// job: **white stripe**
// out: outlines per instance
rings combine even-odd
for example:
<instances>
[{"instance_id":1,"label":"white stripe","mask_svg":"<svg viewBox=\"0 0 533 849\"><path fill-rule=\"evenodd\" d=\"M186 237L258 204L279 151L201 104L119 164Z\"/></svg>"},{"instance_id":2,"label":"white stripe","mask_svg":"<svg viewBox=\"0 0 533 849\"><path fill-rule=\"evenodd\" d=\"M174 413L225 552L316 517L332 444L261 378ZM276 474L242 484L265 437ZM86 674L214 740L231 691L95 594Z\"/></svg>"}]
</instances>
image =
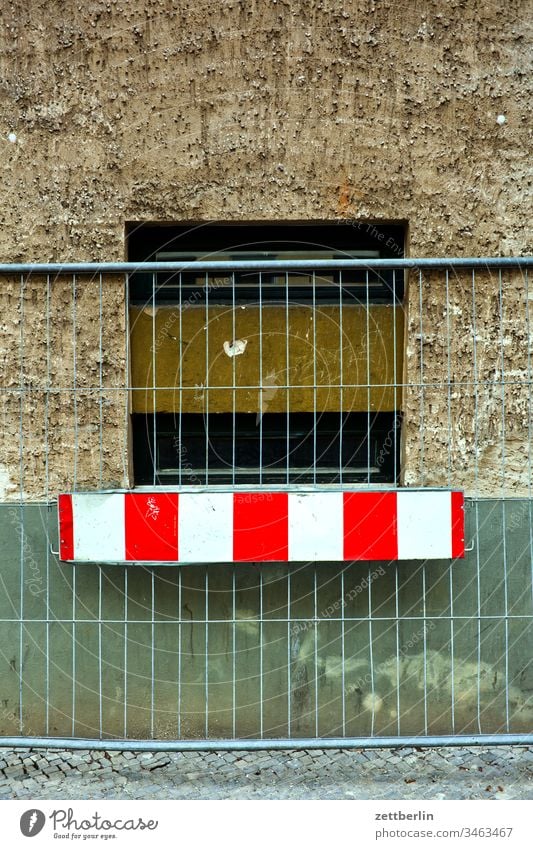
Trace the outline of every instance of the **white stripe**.
<instances>
[{"instance_id":1,"label":"white stripe","mask_svg":"<svg viewBox=\"0 0 533 849\"><path fill-rule=\"evenodd\" d=\"M343 560L343 492L332 493L289 493L288 501L289 523L289 561L314 561L319 560L332 561Z\"/></svg>"},{"instance_id":2,"label":"white stripe","mask_svg":"<svg viewBox=\"0 0 533 849\"><path fill-rule=\"evenodd\" d=\"M178 511L178 553L180 562L228 562L233 560L233 493L180 493Z\"/></svg>"},{"instance_id":3,"label":"white stripe","mask_svg":"<svg viewBox=\"0 0 533 849\"><path fill-rule=\"evenodd\" d=\"M96 562L110 561L115 562L125 562L125 503L124 494L107 494L83 493L72 495L73 517L74 557L75 561Z\"/></svg>"},{"instance_id":4,"label":"white stripe","mask_svg":"<svg viewBox=\"0 0 533 849\"><path fill-rule=\"evenodd\" d=\"M449 559L452 555L451 515L451 492L417 491L399 491L397 498L398 536L398 559Z\"/></svg>"}]
</instances>

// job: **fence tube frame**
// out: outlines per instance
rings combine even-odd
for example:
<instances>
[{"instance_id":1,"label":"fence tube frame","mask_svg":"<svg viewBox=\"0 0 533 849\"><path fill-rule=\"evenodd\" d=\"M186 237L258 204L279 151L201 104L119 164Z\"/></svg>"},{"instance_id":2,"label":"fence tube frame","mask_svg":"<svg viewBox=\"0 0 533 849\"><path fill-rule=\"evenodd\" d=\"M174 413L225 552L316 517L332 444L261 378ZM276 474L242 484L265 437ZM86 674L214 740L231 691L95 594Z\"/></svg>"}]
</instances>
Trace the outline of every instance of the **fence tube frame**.
<instances>
[{"instance_id":1,"label":"fence tube frame","mask_svg":"<svg viewBox=\"0 0 533 849\"><path fill-rule=\"evenodd\" d=\"M412 748L417 747L434 748L446 746L460 747L479 746L518 746L529 747L533 746L533 734L483 734L479 735L456 735L395 737L317 738L207 739L184 740L114 739L25 737L0 737L0 749L5 748L48 749L149 752L290 750L313 749L359 749Z\"/></svg>"},{"instance_id":2,"label":"fence tube frame","mask_svg":"<svg viewBox=\"0 0 533 849\"><path fill-rule=\"evenodd\" d=\"M349 269L395 269L480 268L516 268L533 266L533 256L505 257L405 258L315 260L250 260L190 262L83 262L61 263L0 263L0 274L43 274L122 273L195 270L208 272L225 271L229 272L243 270L278 271L282 269L287 271Z\"/></svg>"},{"instance_id":3,"label":"fence tube frame","mask_svg":"<svg viewBox=\"0 0 533 849\"><path fill-rule=\"evenodd\" d=\"M406 736L267 738L211 739L206 738L161 740L155 739L102 738L101 700L102 696L100 683L100 734L98 738L32 736L0 736L0 748L120 751L145 752L294 750L299 749L372 749L455 746L533 746L533 733L460 734ZM481 270L500 269L500 291L501 287L501 269L527 269L533 266L533 256L499 257L486 257L357 259L315 260L253 260L182 262L85 262L59 263L0 263L0 275L62 275L93 274L102 287L102 274L124 274L127 287L129 274L149 272L154 276L158 272L222 272L233 275L239 271L258 271L309 272L333 270L402 269L420 272L424 269L444 269L476 269ZM48 291L54 279L47 279ZM125 613L125 626L130 622ZM477 496L476 501L489 499ZM152 609L152 629L154 617Z\"/></svg>"}]
</instances>

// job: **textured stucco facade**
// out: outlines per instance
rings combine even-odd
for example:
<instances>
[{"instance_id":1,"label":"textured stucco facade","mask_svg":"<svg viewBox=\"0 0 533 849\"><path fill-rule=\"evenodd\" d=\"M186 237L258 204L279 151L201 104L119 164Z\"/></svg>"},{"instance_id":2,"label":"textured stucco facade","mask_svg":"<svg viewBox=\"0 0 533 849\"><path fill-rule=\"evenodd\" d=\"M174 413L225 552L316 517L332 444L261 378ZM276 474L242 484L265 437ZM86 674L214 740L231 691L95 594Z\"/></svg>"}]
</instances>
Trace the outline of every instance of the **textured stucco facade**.
<instances>
[{"instance_id":1,"label":"textured stucco facade","mask_svg":"<svg viewBox=\"0 0 533 849\"><path fill-rule=\"evenodd\" d=\"M118 260L124 257L124 221L337 219L406 220L410 226L410 250L413 255L480 255L528 252L528 224L523 205L528 183L528 3L513 1L503 7L477 2L425 3L309 2L127 2L49 3L4 3L2 15L3 222L0 245L2 260Z\"/></svg>"},{"instance_id":2,"label":"textured stucco facade","mask_svg":"<svg viewBox=\"0 0 533 849\"><path fill-rule=\"evenodd\" d=\"M4 261L124 260L126 221L350 221L359 229L390 220L408 222L408 251L411 256L498 255L530 253L527 206L531 175L528 159L528 2L512 2L503 9L474 2L438 3L252 3L92 2L81 6L35 2L6 4L2 13L2 95L0 99L3 196L0 259ZM64 486L128 485L126 363L124 287L118 281L103 281L102 352L98 355L97 281L78 281L74 300L72 281L53 281L49 325L45 313L46 288L43 279L30 278L25 284L22 306L18 279L2 286L4 408L2 487L5 499L20 497L19 413L24 411L24 495L43 498L44 463L48 462L51 493ZM477 301L481 371L473 375L472 300L468 275L450 281L451 310L446 314L443 275L423 280L424 326L421 321L418 277L414 272L409 289L406 379L403 472L407 485L454 483L474 494L528 495L528 386L510 388L503 436L501 405L482 388L474 427L474 384L464 385L445 400L441 386L450 381L495 380L490 362L500 341L497 275L480 277ZM505 287L505 366L521 382L525 373L529 315L523 276L516 273ZM72 387L76 379L77 410L71 394L13 393L18 385ZM47 451L43 440L47 404L62 456ZM48 332L52 362L48 381L44 352ZM443 349L447 321L452 335L449 353ZM77 437L82 447L74 464L71 447ZM436 387L420 394L420 384L433 381ZM100 412L101 386L109 393Z\"/></svg>"}]
</instances>

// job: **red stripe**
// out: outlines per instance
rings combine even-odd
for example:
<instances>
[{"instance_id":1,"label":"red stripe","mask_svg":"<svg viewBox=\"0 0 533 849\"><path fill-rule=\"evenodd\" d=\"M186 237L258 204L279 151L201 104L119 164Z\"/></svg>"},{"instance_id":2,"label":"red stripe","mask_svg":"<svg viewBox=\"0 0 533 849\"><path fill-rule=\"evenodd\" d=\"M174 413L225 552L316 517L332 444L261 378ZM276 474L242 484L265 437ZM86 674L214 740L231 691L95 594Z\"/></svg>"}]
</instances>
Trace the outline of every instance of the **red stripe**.
<instances>
[{"instance_id":1,"label":"red stripe","mask_svg":"<svg viewBox=\"0 0 533 849\"><path fill-rule=\"evenodd\" d=\"M234 504L233 531L235 561L288 561L288 493L236 493L233 500Z\"/></svg>"},{"instance_id":2,"label":"red stripe","mask_svg":"<svg viewBox=\"0 0 533 849\"><path fill-rule=\"evenodd\" d=\"M74 546L73 517L72 496L67 494L60 494L58 500L59 530L59 559L63 561L70 561L74 560Z\"/></svg>"},{"instance_id":3,"label":"red stripe","mask_svg":"<svg viewBox=\"0 0 533 849\"><path fill-rule=\"evenodd\" d=\"M462 492L451 492L452 533L452 558L464 558L465 553L464 536L464 496Z\"/></svg>"},{"instance_id":4,"label":"red stripe","mask_svg":"<svg viewBox=\"0 0 533 849\"><path fill-rule=\"evenodd\" d=\"M125 540L127 561L178 561L178 493L126 493L125 498Z\"/></svg>"},{"instance_id":5,"label":"red stripe","mask_svg":"<svg viewBox=\"0 0 533 849\"><path fill-rule=\"evenodd\" d=\"M355 493L344 493L344 560L389 560L398 559L397 518L397 500L395 492L359 492Z\"/></svg>"}]
</instances>

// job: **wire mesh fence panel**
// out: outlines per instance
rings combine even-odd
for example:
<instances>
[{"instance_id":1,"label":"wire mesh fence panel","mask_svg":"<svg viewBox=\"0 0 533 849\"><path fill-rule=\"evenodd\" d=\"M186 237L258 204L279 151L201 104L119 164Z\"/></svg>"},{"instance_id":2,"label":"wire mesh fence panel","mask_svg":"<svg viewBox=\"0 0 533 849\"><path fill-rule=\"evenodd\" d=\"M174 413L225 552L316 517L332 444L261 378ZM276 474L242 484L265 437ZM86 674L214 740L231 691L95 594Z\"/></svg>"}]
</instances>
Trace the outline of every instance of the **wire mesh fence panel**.
<instances>
[{"instance_id":1,"label":"wire mesh fence panel","mask_svg":"<svg viewBox=\"0 0 533 849\"><path fill-rule=\"evenodd\" d=\"M161 742L171 746L283 740L299 746L317 740L355 744L411 739L447 742L470 737L529 740L533 731L533 583L531 403L530 260L296 260L53 266L0 266L3 284L1 519L4 565L0 578L0 733L5 741L43 738ZM427 494L464 491L465 556L417 556L418 532L434 541L443 533L440 507ZM57 499L62 493L119 495L102 503L98 520L72 532L72 556L59 558ZM418 493L423 525L401 555L405 518L401 493ZM353 542L344 537L337 510L352 510ZM108 551L106 558L75 556L83 550ZM259 522L262 544L249 548ZM145 498L140 514L130 494Z\"/></svg>"}]
</instances>

